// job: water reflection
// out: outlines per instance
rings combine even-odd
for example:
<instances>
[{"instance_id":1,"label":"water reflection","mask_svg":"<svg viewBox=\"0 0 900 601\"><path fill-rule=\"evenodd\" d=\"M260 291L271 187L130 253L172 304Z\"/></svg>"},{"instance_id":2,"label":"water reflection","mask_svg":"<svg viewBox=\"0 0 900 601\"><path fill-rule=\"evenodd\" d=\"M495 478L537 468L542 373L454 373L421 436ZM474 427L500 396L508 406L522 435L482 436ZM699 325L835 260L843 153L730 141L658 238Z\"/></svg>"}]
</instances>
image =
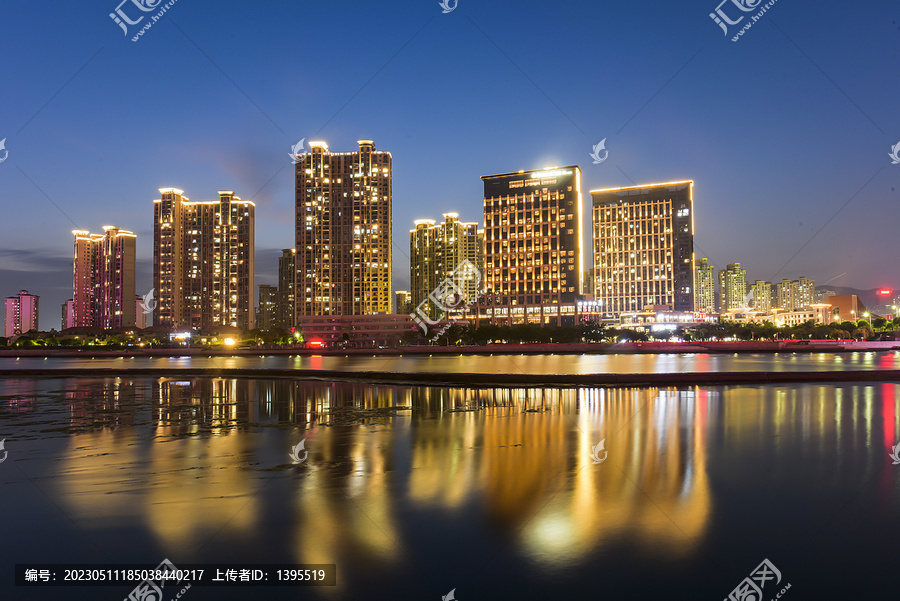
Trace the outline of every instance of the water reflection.
<instances>
[{"instance_id":1,"label":"water reflection","mask_svg":"<svg viewBox=\"0 0 900 601\"><path fill-rule=\"evenodd\" d=\"M4 433L14 431L23 446L31 439L34 452L22 460L23 468L50 481L68 515L87 533L125 526L146 536L141 546L179 555L181 562L241 560L352 564L362 571L397 573L431 559L421 540L433 529L468 528L485 539L467 542L476 550L495 536L511 544L512 553L548 570L585 565L623 543L640 549L644 557L662 562L697 557L716 529L716 517L761 474L775 486L790 487L800 465L816 496L876 478L879 508L897 503L887 457L900 427L896 384L777 387L603 388L456 388L381 386L353 383L215 378L193 379L118 379L0 380L0 412ZM310 455L304 465L292 465L287 451L302 438ZM339 580L337 588L314 592L319 596L359 594L352 581ZM589 450L604 438L609 459L595 465ZM63 451L42 451L37 442L51 437L63 440ZM847 453L850 448L876 452Z\"/></svg>"}]
</instances>

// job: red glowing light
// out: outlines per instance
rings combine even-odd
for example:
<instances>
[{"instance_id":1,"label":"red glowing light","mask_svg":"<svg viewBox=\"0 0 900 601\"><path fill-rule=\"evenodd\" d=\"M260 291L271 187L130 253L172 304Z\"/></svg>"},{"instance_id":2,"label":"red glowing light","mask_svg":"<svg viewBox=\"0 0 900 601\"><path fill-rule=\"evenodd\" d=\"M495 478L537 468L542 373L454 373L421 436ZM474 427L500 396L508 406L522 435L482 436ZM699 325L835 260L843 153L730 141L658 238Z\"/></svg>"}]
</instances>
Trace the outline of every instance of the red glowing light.
<instances>
[{"instance_id":1,"label":"red glowing light","mask_svg":"<svg viewBox=\"0 0 900 601\"><path fill-rule=\"evenodd\" d=\"M881 289L877 291L877 294L881 296L887 296L891 294L893 290L889 289Z\"/></svg>"},{"instance_id":2,"label":"red glowing light","mask_svg":"<svg viewBox=\"0 0 900 601\"><path fill-rule=\"evenodd\" d=\"M323 341L317 340L310 340L308 344L309 348L324 348L325 345Z\"/></svg>"}]
</instances>

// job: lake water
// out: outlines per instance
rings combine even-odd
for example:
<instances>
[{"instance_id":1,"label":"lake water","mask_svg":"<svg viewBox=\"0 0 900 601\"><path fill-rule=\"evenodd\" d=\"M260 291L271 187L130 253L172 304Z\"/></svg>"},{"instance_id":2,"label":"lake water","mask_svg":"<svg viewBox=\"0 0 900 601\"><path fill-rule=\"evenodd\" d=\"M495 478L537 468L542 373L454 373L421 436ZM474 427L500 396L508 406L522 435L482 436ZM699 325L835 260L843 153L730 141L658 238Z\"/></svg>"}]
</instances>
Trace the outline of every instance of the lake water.
<instances>
[{"instance_id":1,"label":"lake water","mask_svg":"<svg viewBox=\"0 0 900 601\"><path fill-rule=\"evenodd\" d=\"M178 564L335 563L337 586L283 588L193 587L182 600L281 599L437 600L455 588L455 599L725 599L766 558L780 573L780 582L765 581L763 599L771 599L789 583L783 599L869 599L894 591L900 533L900 468L889 456L900 435L900 388L894 383L660 388L507 388L461 389L255 379L179 379L176 372L171 378L0 378L0 433L9 456L0 465L0 595L5 599L125 599L134 586L45 588L13 587L14 563L158 563L165 557ZM859 368L894 360L890 353L858 356ZM288 455L302 439L307 457L298 465ZM167 587L165 601L173 599L179 588ZM774 361L769 355L739 363Z\"/></svg>"}]
</instances>

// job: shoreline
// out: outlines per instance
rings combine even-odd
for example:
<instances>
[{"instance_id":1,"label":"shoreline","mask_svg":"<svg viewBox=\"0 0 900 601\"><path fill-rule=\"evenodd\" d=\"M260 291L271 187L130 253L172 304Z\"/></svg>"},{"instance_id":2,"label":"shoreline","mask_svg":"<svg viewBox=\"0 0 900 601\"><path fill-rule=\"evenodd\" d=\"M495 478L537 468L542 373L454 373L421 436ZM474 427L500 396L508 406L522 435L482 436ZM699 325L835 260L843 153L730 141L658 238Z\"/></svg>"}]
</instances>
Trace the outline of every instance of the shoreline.
<instances>
[{"instance_id":1,"label":"shoreline","mask_svg":"<svg viewBox=\"0 0 900 601\"><path fill-rule=\"evenodd\" d=\"M807 353L822 352L851 352L900 350L900 341L814 341L679 342L589 343L492 344L481 346L405 346L389 348L315 349L282 347L241 349L179 348L166 348L105 350L101 348L57 348L0 349L0 357L63 357L72 358L95 357L148 357L293 355L308 356L363 356L442 355L603 354L721 354L799 352Z\"/></svg>"},{"instance_id":2,"label":"shoreline","mask_svg":"<svg viewBox=\"0 0 900 601\"><path fill-rule=\"evenodd\" d=\"M215 368L211 369L129 368L61 368L46 369L0 370L0 379L12 379L24 377L40 377L44 378L95 377L115 378L148 376L176 380L187 378L235 378L280 379L361 382L376 384L428 386L443 386L450 385L468 388L505 387L519 385L534 387L569 387L600 386L621 387L667 385L730 385L869 381L867 382L900 382L900 370L806 371L769 372L765 371L634 373L565 374L408 372L341 371L335 370Z\"/></svg>"}]
</instances>

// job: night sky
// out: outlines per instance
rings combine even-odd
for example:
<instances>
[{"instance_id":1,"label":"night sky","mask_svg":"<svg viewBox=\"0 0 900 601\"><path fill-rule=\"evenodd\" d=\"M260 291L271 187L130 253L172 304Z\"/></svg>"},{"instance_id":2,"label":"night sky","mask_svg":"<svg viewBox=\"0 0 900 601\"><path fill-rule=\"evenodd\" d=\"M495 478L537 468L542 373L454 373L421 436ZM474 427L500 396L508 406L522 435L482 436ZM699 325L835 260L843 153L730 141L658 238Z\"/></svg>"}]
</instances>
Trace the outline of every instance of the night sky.
<instances>
[{"instance_id":1,"label":"night sky","mask_svg":"<svg viewBox=\"0 0 900 601\"><path fill-rule=\"evenodd\" d=\"M59 328L60 305L72 293L72 228L100 232L107 223L134 230L138 236L138 294L151 288L153 201L160 187L176 186L194 201L216 199L218 190L230 189L256 203L257 283L276 283L277 254L293 246L293 167L288 154L299 140L325 140L332 151L355 151L358 138L375 140L376 148L393 153L394 287L407 287L409 231L417 217L439 219L442 212L458 211L462 220L483 222L481 175L578 163L582 167L586 238L588 240L590 189L692 178L695 182L695 252L719 268L741 261L750 279L795 279L802 274L823 283L857 288L900 287L897 261L900 164L892 165L889 153L900 142L900 3L778 0L736 43L730 39L757 11L741 13L731 1L721 6L732 17L748 15L727 37L709 16L720 0L689 0L684 2L460 2L444 15L438 2L177 2L134 43L131 39L166 4L142 13L130 0L121 6L132 20L147 15L128 35L109 17L119 3L5 0L0 28L0 197L4 215L0 239L0 297L25 288L41 297L41 329ZM608 160L593 165L590 148L605 137Z\"/></svg>"}]
</instances>

